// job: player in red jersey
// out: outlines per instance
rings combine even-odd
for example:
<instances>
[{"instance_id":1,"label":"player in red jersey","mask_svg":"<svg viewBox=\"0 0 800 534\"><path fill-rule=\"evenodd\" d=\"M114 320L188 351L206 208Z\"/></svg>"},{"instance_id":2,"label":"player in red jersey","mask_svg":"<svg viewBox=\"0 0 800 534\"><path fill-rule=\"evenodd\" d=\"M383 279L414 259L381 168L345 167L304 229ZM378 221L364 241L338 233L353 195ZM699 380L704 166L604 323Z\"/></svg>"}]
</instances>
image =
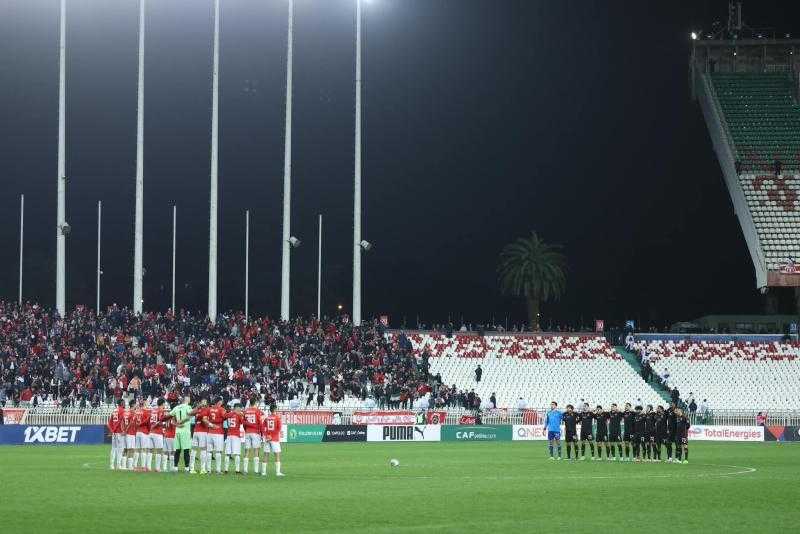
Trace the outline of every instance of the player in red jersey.
<instances>
[{"instance_id":1,"label":"player in red jersey","mask_svg":"<svg viewBox=\"0 0 800 534\"><path fill-rule=\"evenodd\" d=\"M122 421L125 410L123 400L117 400L117 407L112 413L108 421L107 426L111 434L112 440L112 444L110 458L110 469L113 470L118 467L122 468L124 448L125 448L124 437L122 430Z\"/></svg>"},{"instance_id":2,"label":"player in red jersey","mask_svg":"<svg viewBox=\"0 0 800 534\"><path fill-rule=\"evenodd\" d=\"M199 452L200 460L200 465L201 473L205 473L206 461L206 447L207 429L203 421L207 414L207 399L202 398L194 411L195 423L192 439L192 450L190 454L190 474L194 472L195 460Z\"/></svg>"},{"instance_id":3,"label":"player in red jersey","mask_svg":"<svg viewBox=\"0 0 800 534\"><path fill-rule=\"evenodd\" d=\"M134 454L134 465L135 469L141 468L147 472L149 469L151 452L150 451L150 414L151 410L146 406L144 400L140 399L139 404L134 413L134 419L137 426L136 435L136 451Z\"/></svg>"},{"instance_id":4,"label":"player in red jersey","mask_svg":"<svg viewBox=\"0 0 800 534\"><path fill-rule=\"evenodd\" d=\"M170 404L166 402L165 407L164 426L165 424L164 433L164 453L167 458L167 466L166 471L177 471L177 468L168 460L174 456L175 448L174 440L176 432L175 419L170 416Z\"/></svg>"},{"instance_id":5,"label":"player in red jersey","mask_svg":"<svg viewBox=\"0 0 800 534\"><path fill-rule=\"evenodd\" d=\"M280 477L284 476L281 470L281 455L280 436L282 425L281 417L277 412L276 404L271 404L269 410L269 415L265 417L262 423L262 434L264 438L264 444L263 448L264 454L261 467L263 476L267 476L269 455L271 451L275 455L276 476Z\"/></svg>"},{"instance_id":6,"label":"player in red jersey","mask_svg":"<svg viewBox=\"0 0 800 534\"><path fill-rule=\"evenodd\" d=\"M150 412L150 422L149 426L150 432L149 436L150 440L150 446L154 461L154 467L157 472L167 470L168 462L168 458L164 453L164 439L163 435L164 427L164 418L168 412L165 408L165 399L159 398L157 401L157 407Z\"/></svg>"},{"instance_id":7,"label":"player in red jersey","mask_svg":"<svg viewBox=\"0 0 800 534\"><path fill-rule=\"evenodd\" d=\"M225 419L226 411L222 405L223 401L221 397L217 397L212 407L208 408L207 413L203 420L208 430L207 439L207 470L210 474L212 468L211 464L213 455L216 465L216 473L221 475L222 469L222 457L224 449L224 432L223 423Z\"/></svg>"},{"instance_id":8,"label":"player in red jersey","mask_svg":"<svg viewBox=\"0 0 800 534\"><path fill-rule=\"evenodd\" d=\"M244 422L245 440L244 442L247 453L244 463L244 474L248 474L249 459L252 459L255 474L259 474L259 457L261 446L261 427L263 415L261 410L258 408L259 396L254 394L250 401L250 406L244 410Z\"/></svg>"},{"instance_id":9,"label":"player in red jersey","mask_svg":"<svg viewBox=\"0 0 800 534\"><path fill-rule=\"evenodd\" d=\"M123 412L123 422L122 426L125 433L125 446L126 470L133 470L134 466L134 455L136 447L136 433L137 427L134 419L135 403L133 399L129 401L129 407Z\"/></svg>"},{"instance_id":10,"label":"player in red jersey","mask_svg":"<svg viewBox=\"0 0 800 534\"><path fill-rule=\"evenodd\" d=\"M225 413L225 423L227 427L227 436L225 440L225 449L224 470L227 475L229 469L229 464L231 456L234 458L235 472L240 475L241 447L241 427L244 421L244 416L240 403L234 403L232 411Z\"/></svg>"}]
</instances>

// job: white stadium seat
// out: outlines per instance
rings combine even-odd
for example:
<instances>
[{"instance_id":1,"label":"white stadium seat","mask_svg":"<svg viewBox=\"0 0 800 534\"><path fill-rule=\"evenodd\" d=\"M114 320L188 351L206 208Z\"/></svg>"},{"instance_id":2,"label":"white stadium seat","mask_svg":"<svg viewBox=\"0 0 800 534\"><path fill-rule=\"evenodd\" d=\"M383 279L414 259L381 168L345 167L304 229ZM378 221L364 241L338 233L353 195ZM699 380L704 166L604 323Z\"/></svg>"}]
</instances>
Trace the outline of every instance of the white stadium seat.
<instances>
[{"instance_id":1,"label":"white stadium seat","mask_svg":"<svg viewBox=\"0 0 800 534\"><path fill-rule=\"evenodd\" d=\"M692 392L697 403L708 398L708 406L713 409L783 410L800 408L800 344L772 342L767 343L653 340L636 340L635 345L636 351L647 350L655 369L660 375L666 367L670 375L670 383L679 389L680 395L684 398Z\"/></svg>"},{"instance_id":2,"label":"white stadium seat","mask_svg":"<svg viewBox=\"0 0 800 534\"><path fill-rule=\"evenodd\" d=\"M601 337L532 335L479 335L455 333L451 338L442 334L414 333L407 335L417 356L426 351L430 354L430 374L440 373L445 384L454 384L460 389L473 389L485 401L495 392L498 407L514 408L521 396L530 408L545 408L555 399L562 407L568 403L576 404L582 397L593 407L599 404L606 407L612 403L636 402L639 398L643 404L665 404L664 400L652 387L645 383L632 367ZM474 371L479 363L483 371L481 382L476 384ZM398 334L387 334L396 340Z\"/></svg>"}]
</instances>

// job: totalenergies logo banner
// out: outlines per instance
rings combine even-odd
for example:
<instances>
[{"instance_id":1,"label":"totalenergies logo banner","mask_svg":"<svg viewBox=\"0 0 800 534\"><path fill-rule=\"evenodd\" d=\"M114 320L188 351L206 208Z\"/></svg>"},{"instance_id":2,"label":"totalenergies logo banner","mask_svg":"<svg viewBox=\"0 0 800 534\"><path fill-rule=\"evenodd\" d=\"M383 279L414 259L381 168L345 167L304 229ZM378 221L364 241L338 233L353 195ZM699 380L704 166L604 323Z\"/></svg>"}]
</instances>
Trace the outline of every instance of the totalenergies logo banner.
<instances>
[{"instance_id":1,"label":"totalenergies logo banner","mask_svg":"<svg viewBox=\"0 0 800 534\"><path fill-rule=\"evenodd\" d=\"M698 425L690 427L687 438L691 441L727 441L750 442L760 442L764 441L764 427L758 426L727 426L721 425L711 426Z\"/></svg>"}]
</instances>

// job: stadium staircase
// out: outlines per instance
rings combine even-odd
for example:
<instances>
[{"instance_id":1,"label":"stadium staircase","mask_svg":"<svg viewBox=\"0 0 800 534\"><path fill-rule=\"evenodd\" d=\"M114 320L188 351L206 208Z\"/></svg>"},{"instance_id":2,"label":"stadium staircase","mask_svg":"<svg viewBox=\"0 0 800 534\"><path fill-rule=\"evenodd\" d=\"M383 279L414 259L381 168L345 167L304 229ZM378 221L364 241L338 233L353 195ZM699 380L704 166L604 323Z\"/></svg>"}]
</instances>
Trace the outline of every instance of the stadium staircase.
<instances>
[{"instance_id":1,"label":"stadium staircase","mask_svg":"<svg viewBox=\"0 0 800 534\"><path fill-rule=\"evenodd\" d=\"M641 376L642 366L639 357L634 353L628 350L623 346L615 346L614 348L619 355L632 367L637 374ZM647 384L667 403L671 402L671 398L669 390L655 380Z\"/></svg>"}]
</instances>

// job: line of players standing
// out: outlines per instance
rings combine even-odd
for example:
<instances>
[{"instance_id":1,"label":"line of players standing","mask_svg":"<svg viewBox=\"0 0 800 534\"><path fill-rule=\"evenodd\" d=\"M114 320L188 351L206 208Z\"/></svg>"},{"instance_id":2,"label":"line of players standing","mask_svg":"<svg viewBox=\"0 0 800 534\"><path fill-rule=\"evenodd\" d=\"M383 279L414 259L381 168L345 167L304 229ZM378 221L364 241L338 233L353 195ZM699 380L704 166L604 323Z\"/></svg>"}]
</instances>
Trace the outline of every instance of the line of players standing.
<instances>
[{"instance_id":1,"label":"line of players standing","mask_svg":"<svg viewBox=\"0 0 800 534\"><path fill-rule=\"evenodd\" d=\"M586 449L588 444L592 460L602 460L602 454L605 449L606 460L660 462L662 458L662 446L666 447L666 461L673 463L688 463L688 431L690 423L685 413L672 402L666 410L660 405L654 410L652 405L637 406L633 410L630 403L624 404L624 410L620 411L615 403L606 411L599 404L593 412L587 402L581 411L577 413L572 405L568 405L562 417L565 431L565 438L568 460L574 450L574 459L578 460L578 445L580 445L580 459L586 460ZM576 428L580 422L580 436ZM593 433L593 424L597 427Z\"/></svg>"},{"instance_id":2,"label":"line of players standing","mask_svg":"<svg viewBox=\"0 0 800 534\"><path fill-rule=\"evenodd\" d=\"M191 413L195 420L192 431L190 453L184 460L186 473L195 473L195 460L199 461L200 474L212 473L212 459L216 461L216 473L221 474L224 457L224 472L228 474L231 459L236 474L248 473L249 461L253 462L253 473L266 476L269 454L273 453L275 457L276 476L282 476L280 437L282 422L274 404L266 412L257 407L261 399L254 395L248 407L243 410L241 404L234 404L229 410L223 407L221 398L214 399L211 405L206 398L201 398ZM159 398L153 408L148 407L143 399L130 400L127 408L121 399L106 424L112 436L112 444L109 468L122 470L166 472L178 472L178 454L181 448L176 447L176 422L165 399ZM245 449L245 456L241 459L242 445Z\"/></svg>"}]
</instances>

